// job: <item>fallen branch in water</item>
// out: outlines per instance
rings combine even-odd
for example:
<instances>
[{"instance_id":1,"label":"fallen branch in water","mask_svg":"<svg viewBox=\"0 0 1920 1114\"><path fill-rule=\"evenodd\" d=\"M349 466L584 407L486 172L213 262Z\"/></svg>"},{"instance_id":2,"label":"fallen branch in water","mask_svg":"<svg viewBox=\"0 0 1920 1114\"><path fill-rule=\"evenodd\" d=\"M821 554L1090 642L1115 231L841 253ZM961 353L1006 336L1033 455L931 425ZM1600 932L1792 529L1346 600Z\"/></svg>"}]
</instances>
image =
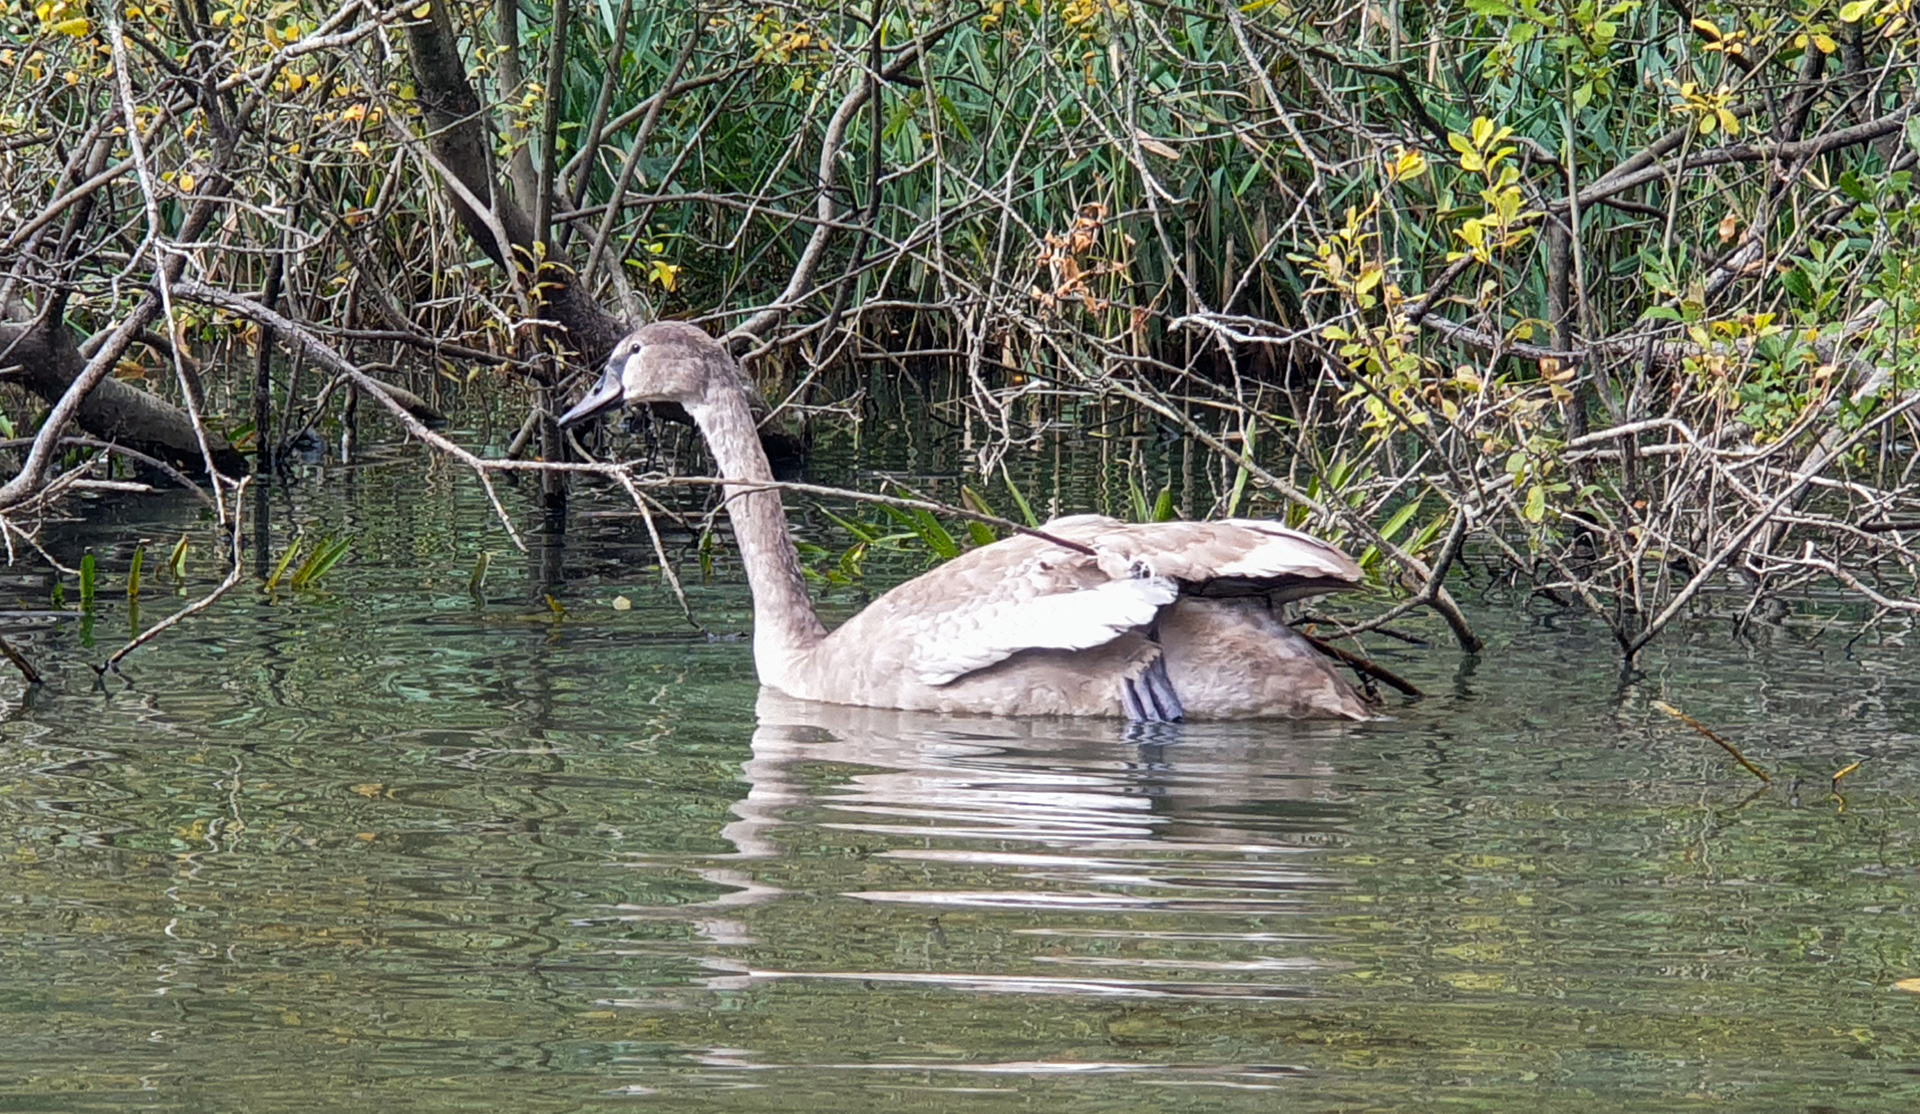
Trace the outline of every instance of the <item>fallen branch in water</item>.
<instances>
[{"instance_id":1,"label":"fallen branch in water","mask_svg":"<svg viewBox=\"0 0 1920 1114\"><path fill-rule=\"evenodd\" d=\"M1748 759L1737 747L1701 723L1683 713L1671 705L1661 701L1653 701L1651 706L1679 720L1726 750L1739 764L1765 784L1772 784L1773 779L1767 772Z\"/></svg>"},{"instance_id":2,"label":"fallen branch in water","mask_svg":"<svg viewBox=\"0 0 1920 1114\"><path fill-rule=\"evenodd\" d=\"M17 668L29 685L37 686L44 683L41 675L33 665L14 647L4 637L0 635L0 653ZM1835 784L1842 775L1835 775Z\"/></svg>"},{"instance_id":3,"label":"fallen branch in water","mask_svg":"<svg viewBox=\"0 0 1920 1114\"><path fill-rule=\"evenodd\" d=\"M1322 639L1295 630L1319 652L1345 664L1364 676L1382 681L1403 694L1412 697L1423 697L1424 693L1416 686L1367 658L1339 648Z\"/></svg>"}]
</instances>

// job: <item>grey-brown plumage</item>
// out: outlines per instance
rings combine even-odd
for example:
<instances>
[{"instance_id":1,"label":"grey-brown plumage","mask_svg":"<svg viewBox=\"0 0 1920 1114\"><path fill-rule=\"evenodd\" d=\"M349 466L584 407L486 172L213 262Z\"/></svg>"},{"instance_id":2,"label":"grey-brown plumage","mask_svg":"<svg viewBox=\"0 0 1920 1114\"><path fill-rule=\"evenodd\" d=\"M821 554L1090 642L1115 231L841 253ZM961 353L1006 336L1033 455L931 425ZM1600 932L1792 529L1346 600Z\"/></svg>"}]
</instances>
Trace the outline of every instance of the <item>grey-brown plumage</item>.
<instances>
[{"instance_id":1,"label":"grey-brown plumage","mask_svg":"<svg viewBox=\"0 0 1920 1114\"><path fill-rule=\"evenodd\" d=\"M728 484L725 489L737 546L754 597L754 659L761 683L799 698L873 707L1009 715L1119 716L1139 720L1259 718L1366 718L1368 707L1328 661L1273 614L1275 604L1356 584L1361 571L1349 557L1325 543L1265 520L1128 524L1096 514L1055 519L1043 532L1093 550L1091 555L1043 538L1021 535L978 548L889 591L832 633L814 615L778 491ZM566 426L625 403L675 402L685 408L703 433L722 477L746 485L772 480L747 403L748 393L724 348L695 326L663 321L641 327L618 344L599 383L560 420Z\"/></svg>"}]
</instances>

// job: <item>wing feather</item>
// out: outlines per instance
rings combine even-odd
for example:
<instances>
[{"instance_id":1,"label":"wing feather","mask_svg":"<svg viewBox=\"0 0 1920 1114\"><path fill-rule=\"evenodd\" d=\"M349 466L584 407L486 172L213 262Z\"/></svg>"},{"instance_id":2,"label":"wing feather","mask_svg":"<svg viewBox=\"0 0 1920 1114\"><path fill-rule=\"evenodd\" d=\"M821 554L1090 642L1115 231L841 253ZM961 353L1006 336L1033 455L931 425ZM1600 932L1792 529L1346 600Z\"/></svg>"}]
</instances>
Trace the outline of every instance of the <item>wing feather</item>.
<instances>
[{"instance_id":1,"label":"wing feather","mask_svg":"<svg viewBox=\"0 0 1920 1114\"><path fill-rule=\"evenodd\" d=\"M1178 598L1178 585L1165 577L1148 577L1109 581L1094 587L1019 600L1003 598L981 606L955 609L943 616L938 636L919 645L913 664L923 682L938 686L1029 649L1079 650L1102 645L1127 630L1152 623L1160 608Z\"/></svg>"},{"instance_id":2,"label":"wing feather","mask_svg":"<svg viewBox=\"0 0 1920 1114\"><path fill-rule=\"evenodd\" d=\"M1128 524L1100 515L1081 515L1049 521L1043 529L1050 535L1094 549L1092 556L1026 534L971 551L883 595L834 634L835 640L862 647L857 668L903 670L926 685L941 686L1027 650L1083 650L1107 644L1129 631L1147 627L1178 595L1257 596L1283 601L1348 587L1362 579L1359 567L1336 548L1273 522L1257 520Z\"/></svg>"}]
</instances>

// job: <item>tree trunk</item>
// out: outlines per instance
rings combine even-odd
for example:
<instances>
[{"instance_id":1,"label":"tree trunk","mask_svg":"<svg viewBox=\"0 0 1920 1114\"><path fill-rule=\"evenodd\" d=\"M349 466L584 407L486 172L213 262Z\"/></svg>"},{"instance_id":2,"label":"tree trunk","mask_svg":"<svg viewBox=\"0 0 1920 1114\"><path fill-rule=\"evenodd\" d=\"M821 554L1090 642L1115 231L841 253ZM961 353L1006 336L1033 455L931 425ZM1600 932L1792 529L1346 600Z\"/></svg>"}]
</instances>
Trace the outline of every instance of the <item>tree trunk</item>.
<instances>
[{"instance_id":1,"label":"tree trunk","mask_svg":"<svg viewBox=\"0 0 1920 1114\"><path fill-rule=\"evenodd\" d=\"M205 462L188 412L147 391L107 378L100 382L81 404L74 421L89 435L156 457L192 475L205 475ZM58 401L87 364L66 327L41 321L27 322L0 322L0 359L12 373L10 378L51 404ZM210 430L206 435L216 469L235 478L248 473L246 458L225 439Z\"/></svg>"}]
</instances>

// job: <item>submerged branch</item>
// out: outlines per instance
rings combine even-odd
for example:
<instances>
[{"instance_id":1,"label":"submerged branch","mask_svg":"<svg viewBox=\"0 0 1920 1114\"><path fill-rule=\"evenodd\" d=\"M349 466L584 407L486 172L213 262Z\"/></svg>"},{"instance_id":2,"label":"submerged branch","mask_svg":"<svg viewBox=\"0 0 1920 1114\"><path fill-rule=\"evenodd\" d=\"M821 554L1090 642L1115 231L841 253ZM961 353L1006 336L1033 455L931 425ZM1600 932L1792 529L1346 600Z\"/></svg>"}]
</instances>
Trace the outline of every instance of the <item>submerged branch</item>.
<instances>
[{"instance_id":1,"label":"submerged branch","mask_svg":"<svg viewBox=\"0 0 1920 1114\"><path fill-rule=\"evenodd\" d=\"M1661 701L1653 701L1652 706L1682 722L1721 747L1743 767L1763 783L1771 784L1773 779L1767 772L1752 762L1733 744L1704 725L1671 705Z\"/></svg>"},{"instance_id":2,"label":"submerged branch","mask_svg":"<svg viewBox=\"0 0 1920 1114\"><path fill-rule=\"evenodd\" d=\"M139 633L94 669L97 675L104 676L108 671L118 672L119 663L136 650L179 623L211 606L238 585L245 575L246 568L243 559L242 496L252 477L240 479L232 490L233 508L229 529L231 542L229 557L231 566L227 576L212 592L189 604Z\"/></svg>"}]
</instances>

